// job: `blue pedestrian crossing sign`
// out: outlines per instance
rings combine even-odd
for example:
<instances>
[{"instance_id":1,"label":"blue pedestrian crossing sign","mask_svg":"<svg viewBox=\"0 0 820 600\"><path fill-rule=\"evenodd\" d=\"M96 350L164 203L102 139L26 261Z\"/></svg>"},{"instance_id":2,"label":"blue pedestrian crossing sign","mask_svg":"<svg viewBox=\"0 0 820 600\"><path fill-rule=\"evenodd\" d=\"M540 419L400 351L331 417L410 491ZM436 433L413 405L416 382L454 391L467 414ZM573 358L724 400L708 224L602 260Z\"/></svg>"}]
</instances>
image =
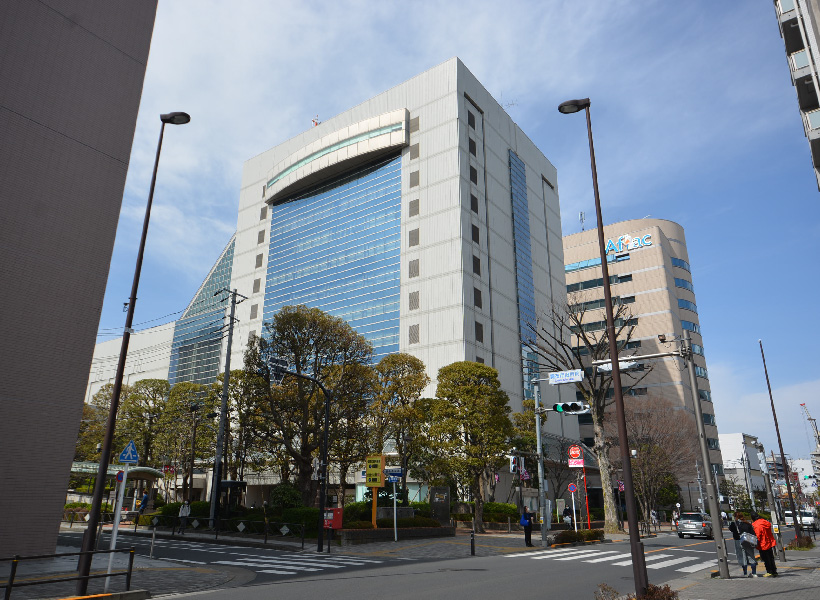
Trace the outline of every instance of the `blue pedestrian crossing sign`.
<instances>
[{"instance_id":1,"label":"blue pedestrian crossing sign","mask_svg":"<svg viewBox=\"0 0 820 600\"><path fill-rule=\"evenodd\" d=\"M119 462L127 464L137 464L139 460L138 453L134 441L131 439L125 448L119 456Z\"/></svg>"}]
</instances>

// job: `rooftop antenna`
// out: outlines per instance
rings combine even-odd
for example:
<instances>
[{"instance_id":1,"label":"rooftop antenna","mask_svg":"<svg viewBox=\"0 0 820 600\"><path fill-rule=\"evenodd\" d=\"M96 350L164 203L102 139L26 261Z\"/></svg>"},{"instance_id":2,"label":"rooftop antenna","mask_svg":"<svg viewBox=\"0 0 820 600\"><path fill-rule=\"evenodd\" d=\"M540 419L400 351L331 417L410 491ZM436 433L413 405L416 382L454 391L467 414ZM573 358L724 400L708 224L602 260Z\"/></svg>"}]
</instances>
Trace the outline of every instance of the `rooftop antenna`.
<instances>
[{"instance_id":1,"label":"rooftop antenna","mask_svg":"<svg viewBox=\"0 0 820 600\"><path fill-rule=\"evenodd\" d=\"M581 231L583 232L585 228L584 224L585 222L585 214L582 210L579 214L579 220L581 224Z\"/></svg>"},{"instance_id":2,"label":"rooftop antenna","mask_svg":"<svg viewBox=\"0 0 820 600\"><path fill-rule=\"evenodd\" d=\"M312 120L312 123L314 127L319 125L321 122L319 119L318 113Z\"/></svg>"}]
</instances>

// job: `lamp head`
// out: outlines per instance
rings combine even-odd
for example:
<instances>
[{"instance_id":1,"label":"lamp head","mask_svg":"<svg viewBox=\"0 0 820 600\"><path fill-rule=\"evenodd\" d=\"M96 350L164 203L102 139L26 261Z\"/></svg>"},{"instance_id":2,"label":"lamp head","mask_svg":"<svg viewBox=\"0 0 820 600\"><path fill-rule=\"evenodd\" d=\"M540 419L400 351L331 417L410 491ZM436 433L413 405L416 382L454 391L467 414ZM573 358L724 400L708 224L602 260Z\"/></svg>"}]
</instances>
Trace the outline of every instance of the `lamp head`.
<instances>
[{"instance_id":1,"label":"lamp head","mask_svg":"<svg viewBox=\"0 0 820 600\"><path fill-rule=\"evenodd\" d=\"M170 112L172 113L162 114L161 113L160 118L163 123L178 125L187 124L191 119L190 115L184 112Z\"/></svg>"},{"instance_id":2,"label":"lamp head","mask_svg":"<svg viewBox=\"0 0 820 600\"><path fill-rule=\"evenodd\" d=\"M559 112L566 114L570 114L578 112L590 106L590 100L588 97L583 99L578 99L566 101L560 104L558 107Z\"/></svg>"}]
</instances>

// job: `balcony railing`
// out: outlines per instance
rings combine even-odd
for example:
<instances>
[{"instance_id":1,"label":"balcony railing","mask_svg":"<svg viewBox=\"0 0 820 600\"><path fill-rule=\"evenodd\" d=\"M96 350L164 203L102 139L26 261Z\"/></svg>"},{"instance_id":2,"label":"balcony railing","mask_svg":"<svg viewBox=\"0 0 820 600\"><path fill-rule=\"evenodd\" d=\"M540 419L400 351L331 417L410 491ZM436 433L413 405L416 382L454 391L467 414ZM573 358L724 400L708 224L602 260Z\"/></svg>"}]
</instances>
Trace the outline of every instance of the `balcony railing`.
<instances>
[{"instance_id":1,"label":"balcony railing","mask_svg":"<svg viewBox=\"0 0 820 600\"><path fill-rule=\"evenodd\" d=\"M793 66L793 70L797 71L796 70L810 66L809 65L809 60L808 53L805 49L791 54L791 59Z\"/></svg>"}]
</instances>

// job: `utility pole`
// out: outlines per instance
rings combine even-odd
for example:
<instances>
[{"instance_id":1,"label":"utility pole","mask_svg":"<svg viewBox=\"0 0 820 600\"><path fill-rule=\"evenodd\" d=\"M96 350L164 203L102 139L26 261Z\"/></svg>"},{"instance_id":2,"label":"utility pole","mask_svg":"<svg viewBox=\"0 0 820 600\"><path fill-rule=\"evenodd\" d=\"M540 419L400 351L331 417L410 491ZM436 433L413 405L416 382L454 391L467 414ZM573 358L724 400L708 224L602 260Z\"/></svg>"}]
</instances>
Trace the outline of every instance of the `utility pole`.
<instances>
[{"instance_id":1,"label":"utility pole","mask_svg":"<svg viewBox=\"0 0 820 600\"><path fill-rule=\"evenodd\" d=\"M551 511L548 510L546 496L546 481L544 475L544 460L542 448L541 417L541 410L539 409L540 385L536 380L534 399L535 397L535 404L536 436L537 444L536 451L537 455L539 484L539 505L541 516L541 546L547 548L547 536L546 531L550 528L551 522Z\"/></svg>"},{"instance_id":2,"label":"utility pole","mask_svg":"<svg viewBox=\"0 0 820 600\"><path fill-rule=\"evenodd\" d=\"M236 305L248 298L238 293L236 289L230 290L223 288L214 293L214 296L225 293L229 294L231 298L231 305L229 321L225 368L223 383L219 425L217 438L212 481L210 508L210 519L211 527L216 527L215 520L217 514L216 510L220 497L220 491L222 476L222 457L224 449L224 437L227 424L227 419L232 343ZM243 298L237 302L237 297Z\"/></svg>"},{"instance_id":3,"label":"utility pole","mask_svg":"<svg viewBox=\"0 0 820 600\"><path fill-rule=\"evenodd\" d=\"M706 507L704 501L702 482L702 479L699 468L699 462L696 460L697 479L699 495L699 505L701 511L705 511Z\"/></svg>"},{"instance_id":4,"label":"utility pole","mask_svg":"<svg viewBox=\"0 0 820 600\"><path fill-rule=\"evenodd\" d=\"M769 473L765 461L765 454L763 445L758 442L755 446L758 453L758 460L762 471L767 495L767 499L772 517L772 521L777 527L777 532L775 535L780 561L785 562L786 558L780 531L780 523L779 512L774 500Z\"/></svg>"}]
</instances>

